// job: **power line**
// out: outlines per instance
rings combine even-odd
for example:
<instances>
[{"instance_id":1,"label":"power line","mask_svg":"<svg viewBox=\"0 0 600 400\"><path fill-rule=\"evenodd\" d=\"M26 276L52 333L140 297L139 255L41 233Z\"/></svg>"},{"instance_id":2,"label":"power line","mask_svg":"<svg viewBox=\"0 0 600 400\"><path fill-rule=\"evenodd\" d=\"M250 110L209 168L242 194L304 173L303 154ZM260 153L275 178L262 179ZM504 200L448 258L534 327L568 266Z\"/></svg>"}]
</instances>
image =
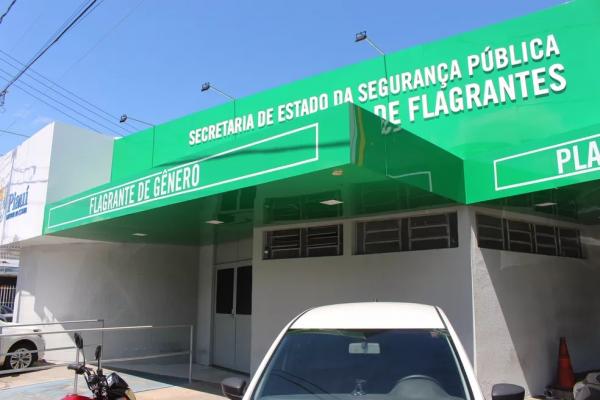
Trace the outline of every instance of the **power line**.
<instances>
[{"instance_id":1,"label":"power line","mask_svg":"<svg viewBox=\"0 0 600 400\"><path fill-rule=\"evenodd\" d=\"M33 76L34 74L40 78L48 82L52 85L62 90L68 94L74 97L80 101L97 110L108 118L112 121L118 120L118 116L112 114L91 102L80 96L63 86L38 72L33 69L28 69L27 75L32 79L36 80ZM9 54L5 52L0 49L0 54L4 55L19 65L23 66L24 64L17 59L13 57ZM6 64L13 66L13 68L17 68L5 60L3 60Z\"/></svg>"},{"instance_id":2,"label":"power line","mask_svg":"<svg viewBox=\"0 0 600 400\"><path fill-rule=\"evenodd\" d=\"M65 75L75 67L79 63L84 59L102 43L106 38L126 20L130 17L137 8L141 5L144 0L140 0L124 15L101 37L82 55L74 62L62 73L61 78Z\"/></svg>"},{"instance_id":3,"label":"power line","mask_svg":"<svg viewBox=\"0 0 600 400\"><path fill-rule=\"evenodd\" d=\"M88 0L83 0L82 2L72 13L62 24L50 37L44 44L43 47L45 47L49 45L56 36L60 34L60 32L64 30L68 25L86 6L86 4Z\"/></svg>"},{"instance_id":4,"label":"power line","mask_svg":"<svg viewBox=\"0 0 600 400\"><path fill-rule=\"evenodd\" d=\"M0 17L0 25L3 21L3 20L10 11L12 7L13 7L16 2L16 0L12 0L7 9Z\"/></svg>"},{"instance_id":5,"label":"power line","mask_svg":"<svg viewBox=\"0 0 600 400\"><path fill-rule=\"evenodd\" d=\"M10 80L0 92L0 105L3 105L5 96L8 89L40 58L56 43L65 35L68 30L99 0L91 0L84 10L79 13L76 18L67 25L58 36L57 36L36 55L17 75Z\"/></svg>"},{"instance_id":6,"label":"power line","mask_svg":"<svg viewBox=\"0 0 600 400\"><path fill-rule=\"evenodd\" d=\"M17 40L13 42L13 45L9 51L13 51L20 46L19 45L24 38L30 33L33 28L38 26L38 23L44 13L45 9L51 2L44 2L42 7L39 8L39 12L35 18L31 20L27 27L18 38Z\"/></svg>"},{"instance_id":7,"label":"power line","mask_svg":"<svg viewBox=\"0 0 600 400\"><path fill-rule=\"evenodd\" d=\"M125 127L117 122L117 117L110 114L102 109L63 87L31 69L24 75L69 101L77 105L83 109L107 122L112 124L117 128L124 130L127 134L132 132L126 129ZM20 62L13 57L1 50L0 49L0 54L4 55L15 61L15 64L12 63L0 56L0 61L1 61L18 70ZM77 99L75 100L57 90L42 80L35 77L32 73L34 73L41 78L47 81L51 84L61 89ZM89 105L89 107L76 101L78 100Z\"/></svg>"},{"instance_id":8,"label":"power line","mask_svg":"<svg viewBox=\"0 0 600 400\"><path fill-rule=\"evenodd\" d=\"M78 25L80 23L89 15L99 6L106 0L99 0L98 3L95 4L94 7L91 8L88 13L86 13L79 21L78 20L74 26Z\"/></svg>"},{"instance_id":9,"label":"power line","mask_svg":"<svg viewBox=\"0 0 600 400\"><path fill-rule=\"evenodd\" d=\"M31 69L27 70L27 66L4 51L0 50L1 53L15 62L14 64L4 59L0 59L1 61L18 70L22 67L28 77L38 83L70 102L107 122L114 125L114 127L110 127L90 116L82 113L44 92L25 82L23 84L38 93L44 96L59 105L88 120L97 125L102 127L110 132L114 132L118 128L127 133L131 133L123 125L116 123L117 117L109 113L42 75ZM100 0L90 9L91 2L87 7L84 1L81 5L57 31L54 36L58 39L60 35L70 28L74 26L73 22L80 22L105 0ZM73 120L95 131L97 130L88 124L75 117L70 113L65 111L37 96L20 85L19 84L18 89L56 110ZM51 84L83 102L88 104L90 108L73 99L37 78L32 74L35 74ZM51 42L49 40L46 45L55 43L56 39ZM1 70L10 77L9 71ZM78 19L73 20L78 13ZM124 136L117 132L116 132L117 135ZM94 108L100 112L95 111L91 108Z\"/></svg>"},{"instance_id":10,"label":"power line","mask_svg":"<svg viewBox=\"0 0 600 400\"><path fill-rule=\"evenodd\" d=\"M31 92L16 83L14 86L25 93L37 100L66 116L77 123L93 131L97 132L97 128L92 127L87 123L75 117L51 103L37 96Z\"/></svg>"},{"instance_id":11,"label":"power line","mask_svg":"<svg viewBox=\"0 0 600 400\"><path fill-rule=\"evenodd\" d=\"M18 85L14 85L21 90L25 91L21 85L23 85L53 101L57 104L86 119L97 125L102 127L106 129L110 132L114 129L84 114L70 106L43 92L25 81L21 81ZM11 76L9 72L1 68L0 67L0 72L9 76ZM122 134L117 133L118 135L123 136ZM95 130L97 129L89 128Z\"/></svg>"},{"instance_id":12,"label":"power line","mask_svg":"<svg viewBox=\"0 0 600 400\"><path fill-rule=\"evenodd\" d=\"M17 136L22 137L29 138L30 136L23 134L22 134L15 132L3 129L0 129L0 133L8 134Z\"/></svg>"}]
</instances>

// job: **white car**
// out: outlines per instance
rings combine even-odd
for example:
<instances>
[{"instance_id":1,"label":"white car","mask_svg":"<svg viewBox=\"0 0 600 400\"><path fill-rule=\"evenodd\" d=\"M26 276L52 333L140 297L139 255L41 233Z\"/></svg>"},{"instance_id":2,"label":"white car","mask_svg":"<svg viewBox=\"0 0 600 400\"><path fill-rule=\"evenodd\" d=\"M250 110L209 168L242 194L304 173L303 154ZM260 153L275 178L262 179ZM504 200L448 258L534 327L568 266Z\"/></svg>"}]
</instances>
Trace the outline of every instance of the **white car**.
<instances>
[{"instance_id":1,"label":"white car","mask_svg":"<svg viewBox=\"0 0 600 400\"><path fill-rule=\"evenodd\" d=\"M18 370L32 366L36 361L44 359L45 343L42 335L25 335L19 336L0 337L0 365L6 368ZM13 327L11 323L0 321L0 333L5 334L22 334L39 332L39 329ZM9 355L5 354L13 353Z\"/></svg>"},{"instance_id":2,"label":"white car","mask_svg":"<svg viewBox=\"0 0 600 400\"><path fill-rule=\"evenodd\" d=\"M227 378L222 383L223 393L232 400L296 400L351 400L360 397L366 400L484 400L468 358L456 334L442 310L437 307L417 304L372 302L343 304L314 308L299 315L286 326L274 342L248 385L243 378ZM500 384L494 386L492 396L493 400L524 400L524 389L516 385Z\"/></svg>"},{"instance_id":3,"label":"white car","mask_svg":"<svg viewBox=\"0 0 600 400\"><path fill-rule=\"evenodd\" d=\"M4 305L0 305L0 321L7 322L12 322L13 315L13 311L11 307Z\"/></svg>"}]
</instances>

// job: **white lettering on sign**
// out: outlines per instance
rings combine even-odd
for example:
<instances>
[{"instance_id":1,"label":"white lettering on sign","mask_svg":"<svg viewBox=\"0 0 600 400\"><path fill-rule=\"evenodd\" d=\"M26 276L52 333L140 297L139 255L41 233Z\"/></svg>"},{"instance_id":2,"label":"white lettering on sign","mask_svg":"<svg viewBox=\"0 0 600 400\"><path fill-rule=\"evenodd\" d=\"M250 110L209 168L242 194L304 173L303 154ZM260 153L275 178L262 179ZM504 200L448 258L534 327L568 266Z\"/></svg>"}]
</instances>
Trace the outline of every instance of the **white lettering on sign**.
<instances>
[{"instance_id":1,"label":"white lettering on sign","mask_svg":"<svg viewBox=\"0 0 600 400\"><path fill-rule=\"evenodd\" d=\"M335 106L350 103L361 105L369 104L369 110L389 122L401 126L403 117L411 123L435 119L462 113L510 105L514 103L563 93L567 89L566 68L561 62L561 53L556 36L551 32L544 37L533 37L528 40L495 48L487 46L474 54L399 71L386 71L385 76L373 76L345 87L337 87L328 92L282 101L278 104L216 123L212 123L187 131L188 146L204 144L230 136L302 118ZM404 63L393 63L391 67L402 66Z\"/></svg>"},{"instance_id":2,"label":"white lettering on sign","mask_svg":"<svg viewBox=\"0 0 600 400\"><path fill-rule=\"evenodd\" d=\"M188 142L190 146L237 134L254 129L254 117L250 114L224 121L214 124L192 130L188 134L189 138Z\"/></svg>"},{"instance_id":3,"label":"white lettering on sign","mask_svg":"<svg viewBox=\"0 0 600 400\"><path fill-rule=\"evenodd\" d=\"M600 132L593 135L534 149L520 153L511 155L494 160L494 179L496 191L526 186L593 172L600 172Z\"/></svg>"},{"instance_id":4,"label":"white lettering on sign","mask_svg":"<svg viewBox=\"0 0 600 400\"><path fill-rule=\"evenodd\" d=\"M89 198L89 214L94 215L108 211L115 210L152 199L156 199L197 187L200 182L200 165L198 163L178 168L164 171L150 179L141 180L136 184L134 183L121 186L111 190L102 192Z\"/></svg>"},{"instance_id":5,"label":"white lettering on sign","mask_svg":"<svg viewBox=\"0 0 600 400\"><path fill-rule=\"evenodd\" d=\"M582 171L588 169L596 168L600 167L600 151L596 141L592 140L584 143L558 149L556 151L558 175L568 173L574 171Z\"/></svg>"}]
</instances>

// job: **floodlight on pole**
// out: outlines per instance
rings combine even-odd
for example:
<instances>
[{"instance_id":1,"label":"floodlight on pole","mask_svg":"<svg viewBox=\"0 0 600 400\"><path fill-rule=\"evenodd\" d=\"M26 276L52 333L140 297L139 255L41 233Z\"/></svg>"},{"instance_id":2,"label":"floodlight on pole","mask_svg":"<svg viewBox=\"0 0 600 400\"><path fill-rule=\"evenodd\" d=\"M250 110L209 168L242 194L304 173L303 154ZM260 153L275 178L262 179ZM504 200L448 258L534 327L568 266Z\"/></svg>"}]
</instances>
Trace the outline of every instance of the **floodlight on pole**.
<instances>
[{"instance_id":1,"label":"floodlight on pole","mask_svg":"<svg viewBox=\"0 0 600 400\"><path fill-rule=\"evenodd\" d=\"M132 120L149 126L154 128L155 126L155 125L138 119L131 117L126 114L122 114L119 121L120 123L124 123L128 121L128 120Z\"/></svg>"},{"instance_id":2,"label":"floodlight on pole","mask_svg":"<svg viewBox=\"0 0 600 400\"><path fill-rule=\"evenodd\" d=\"M206 83L203 83L201 88L201 92L205 92L211 90L211 89L215 91L225 97L231 100L235 101L234 97L220 90L213 85L209 82L204 82Z\"/></svg>"},{"instance_id":3,"label":"floodlight on pole","mask_svg":"<svg viewBox=\"0 0 600 400\"><path fill-rule=\"evenodd\" d=\"M386 54L376 45L368 38L367 33L366 31L362 31L355 34L355 42L358 42L365 41L378 52L382 55Z\"/></svg>"}]
</instances>

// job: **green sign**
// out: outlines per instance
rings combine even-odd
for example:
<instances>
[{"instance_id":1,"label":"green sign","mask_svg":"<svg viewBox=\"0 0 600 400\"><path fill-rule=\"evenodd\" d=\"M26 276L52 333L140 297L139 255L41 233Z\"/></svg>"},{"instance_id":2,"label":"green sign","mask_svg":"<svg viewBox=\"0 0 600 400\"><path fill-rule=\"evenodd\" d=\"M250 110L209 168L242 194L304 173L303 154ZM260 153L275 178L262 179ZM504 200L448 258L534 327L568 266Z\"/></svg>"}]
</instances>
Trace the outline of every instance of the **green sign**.
<instances>
[{"instance_id":1,"label":"green sign","mask_svg":"<svg viewBox=\"0 0 600 400\"><path fill-rule=\"evenodd\" d=\"M298 120L309 122L317 113L349 103L355 104L402 127L463 158L478 152L519 145L529 140L554 136L599 122L596 113L588 111L600 108L600 99L589 94L600 92L600 81L597 77L597 67L600 63L600 43L592 38L600 37L600 4L594 0L578 0L548 10L432 43L412 48L329 72L240 99L160 125L143 139L128 137L118 141L115 147L115 177L132 176L138 166L150 165L154 167L190 160L213 153L221 146L233 146L250 141L266 129L285 125ZM145 157L145 162L136 162L141 157Z\"/></svg>"},{"instance_id":2,"label":"green sign","mask_svg":"<svg viewBox=\"0 0 600 400\"><path fill-rule=\"evenodd\" d=\"M312 172L352 161L395 182L405 183L461 203L473 203L581 182L596 177L597 168L595 133L600 132L600 39L600 3L596 0L577 0L534 14L356 64L198 112L115 141L111 183L48 206L47 233L95 221ZM380 141L375 133L359 139L351 134L350 103L389 122L394 140ZM461 177L461 182L445 179L445 173ZM318 145L310 129L318 125ZM362 150L377 147L369 156Z\"/></svg>"},{"instance_id":3,"label":"green sign","mask_svg":"<svg viewBox=\"0 0 600 400\"><path fill-rule=\"evenodd\" d=\"M544 182L564 179L570 177L600 171L600 133L586 137L531 150L494 160L494 172L495 190L500 191L520 187L529 186Z\"/></svg>"},{"instance_id":4,"label":"green sign","mask_svg":"<svg viewBox=\"0 0 600 400\"><path fill-rule=\"evenodd\" d=\"M319 162L319 123L314 123L274 135L197 160L161 170L116 185L93 191L60 204L49 206L47 216L46 229L51 230L64 226L96 219L102 216L123 212L131 208L138 209L142 206L168 201L177 201L177 197L190 194L218 190L222 187L227 188L233 183L239 182L243 184L251 178L267 176L280 171L292 170L303 165ZM264 156L278 153L286 156Z\"/></svg>"}]
</instances>

